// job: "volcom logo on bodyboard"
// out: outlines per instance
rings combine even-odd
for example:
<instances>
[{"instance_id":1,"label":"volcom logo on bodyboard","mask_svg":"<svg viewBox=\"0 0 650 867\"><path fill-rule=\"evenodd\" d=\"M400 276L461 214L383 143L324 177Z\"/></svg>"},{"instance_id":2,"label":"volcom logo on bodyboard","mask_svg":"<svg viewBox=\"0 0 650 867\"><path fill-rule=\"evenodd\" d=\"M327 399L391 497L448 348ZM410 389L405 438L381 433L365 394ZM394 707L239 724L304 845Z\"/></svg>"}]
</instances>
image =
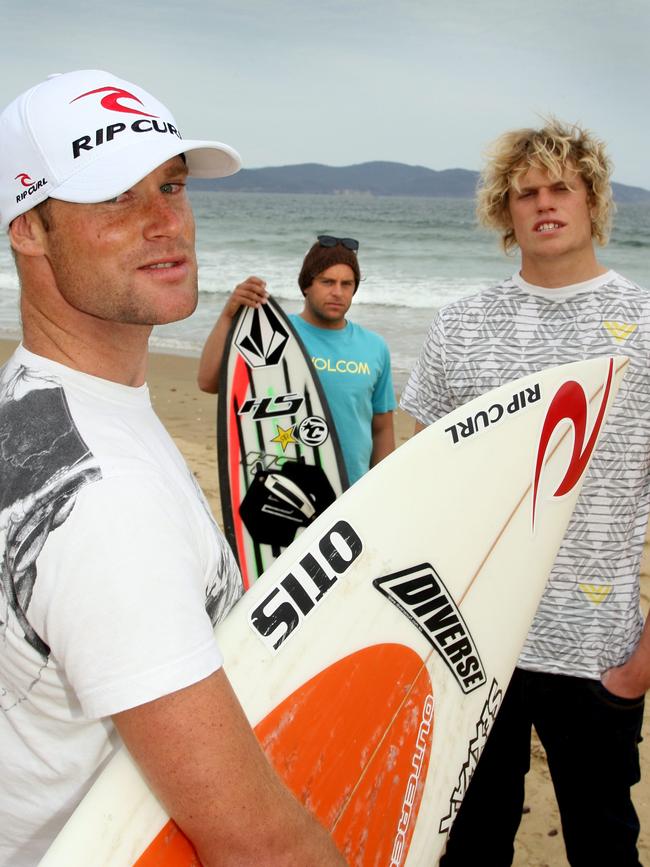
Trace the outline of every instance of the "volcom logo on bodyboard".
<instances>
[{"instance_id":1,"label":"volcom logo on bodyboard","mask_svg":"<svg viewBox=\"0 0 650 867\"><path fill-rule=\"evenodd\" d=\"M465 694L472 692L487 681L482 662L468 629L452 597L431 565L426 563L374 580L373 585L406 615L427 639L444 661Z\"/></svg>"},{"instance_id":2,"label":"volcom logo on bodyboard","mask_svg":"<svg viewBox=\"0 0 650 867\"><path fill-rule=\"evenodd\" d=\"M275 653L333 587L364 550L361 540L348 521L340 520L323 535L303 556L295 567L281 578L249 613L249 623L270 651Z\"/></svg>"},{"instance_id":3,"label":"volcom logo on bodyboard","mask_svg":"<svg viewBox=\"0 0 650 867\"><path fill-rule=\"evenodd\" d=\"M289 331L267 303L259 308L247 308L243 316L233 343L248 365L253 368L258 368L276 365L281 359L289 339Z\"/></svg>"}]
</instances>

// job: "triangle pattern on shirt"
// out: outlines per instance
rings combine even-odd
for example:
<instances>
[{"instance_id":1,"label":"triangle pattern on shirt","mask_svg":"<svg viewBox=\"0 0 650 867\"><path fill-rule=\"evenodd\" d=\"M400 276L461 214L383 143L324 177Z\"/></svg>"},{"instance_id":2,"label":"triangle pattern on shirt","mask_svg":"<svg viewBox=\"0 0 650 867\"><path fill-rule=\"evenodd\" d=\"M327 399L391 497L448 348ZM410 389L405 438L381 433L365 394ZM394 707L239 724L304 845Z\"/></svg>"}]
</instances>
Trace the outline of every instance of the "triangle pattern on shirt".
<instances>
[{"instance_id":1,"label":"triangle pattern on shirt","mask_svg":"<svg viewBox=\"0 0 650 867\"><path fill-rule=\"evenodd\" d=\"M628 323L609 320L611 321L604 321L604 327L617 343L623 343L637 329L638 325L637 323Z\"/></svg>"},{"instance_id":2,"label":"triangle pattern on shirt","mask_svg":"<svg viewBox=\"0 0 650 867\"><path fill-rule=\"evenodd\" d=\"M611 584L602 585L594 584L580 583L579 587L582 592L592 604L598 606L606 600L611 592L612 588Z\"/></svg>"}]
</instances>

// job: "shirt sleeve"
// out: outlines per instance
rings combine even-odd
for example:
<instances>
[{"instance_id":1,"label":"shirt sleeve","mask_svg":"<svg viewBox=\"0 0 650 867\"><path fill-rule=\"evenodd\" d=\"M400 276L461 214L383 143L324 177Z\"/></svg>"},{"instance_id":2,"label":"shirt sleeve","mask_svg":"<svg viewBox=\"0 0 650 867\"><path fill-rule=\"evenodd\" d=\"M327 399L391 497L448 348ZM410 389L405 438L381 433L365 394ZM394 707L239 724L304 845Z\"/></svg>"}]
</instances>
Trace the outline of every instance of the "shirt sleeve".
<instances>
[{"instance_id":1,"label":"shirt sleeve","mask_svg":"<svg viewBox=\"0 0 650 867\"><path fill-rule=\"evenodd\" d=\"M397 408L393 383L390 354L387 344L381 338L381 371L377 381L373 390L372 401L373 414L389 412Z\"/></svg>"},{"instance_id":2,"label":"shirt sleeve","mask_svg":"<svg viewBox=\"0 0 650 867\"><path fill-rule=\"evenodd\" d=\"M49 536L39 561L39 572L32 605L44 637L88 718L99 718L148 702L201 680L220 667L222 659L205 606L206 600L204 549L186 512L159 478L106 478L82 490L67 521Z\"/></svg>"},{"instance_id":3,"label":"shirt sleeve","mask_svg":"<svg viewBox=\"0 0 650 867\"><path fill-rule=\"evenodd\" d=\"M427 425L433 423L454 409L455 405L451 398L446 382L445 363L444 320L440 311L434 317L418 359L410 375L401 398L400 407L423 424Z\"/></svg>"}]
</instances>

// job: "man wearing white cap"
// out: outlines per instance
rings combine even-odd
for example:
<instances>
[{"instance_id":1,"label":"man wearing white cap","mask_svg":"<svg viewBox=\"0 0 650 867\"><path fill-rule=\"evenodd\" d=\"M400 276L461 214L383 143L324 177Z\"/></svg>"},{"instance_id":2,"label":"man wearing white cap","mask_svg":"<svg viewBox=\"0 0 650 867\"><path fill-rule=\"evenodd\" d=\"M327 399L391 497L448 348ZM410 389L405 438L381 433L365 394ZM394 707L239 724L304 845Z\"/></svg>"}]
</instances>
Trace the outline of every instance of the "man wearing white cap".
<instances>
[{"instance_id":1,"label":"man wearing white cap","mask_svg":"<svg viewBox=\"0 0 650 867\"><path fill-rule=\"evenodd\" d=\"M0 225L8 230L20 280L23 341L0 374L0 865L35 865L122 738L166 807L193 842L204 865L239 863L337 865L344 863L327 834L285 789L264 757L221 668L222 658L211 629L240 595L240 581L234 561L189 470L152 410L145 381L148 337L154 325L189 317L198 301L193 219L185 189L186 176L219 177L236 172L241 164L236 152L222 143L184 140L168 110L144 90L105 71L89 70L52 77L18 97L0 116Z\"/></svg>"}]
</instances>

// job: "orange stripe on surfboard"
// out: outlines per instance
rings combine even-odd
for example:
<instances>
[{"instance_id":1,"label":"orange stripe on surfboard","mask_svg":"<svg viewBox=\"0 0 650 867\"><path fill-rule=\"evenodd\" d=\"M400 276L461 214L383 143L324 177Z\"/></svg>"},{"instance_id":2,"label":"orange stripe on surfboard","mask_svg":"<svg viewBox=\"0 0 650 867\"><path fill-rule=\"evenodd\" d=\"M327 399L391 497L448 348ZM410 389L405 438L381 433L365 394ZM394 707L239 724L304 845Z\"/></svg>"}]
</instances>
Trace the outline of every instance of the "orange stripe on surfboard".
<instances>
[{"instance_id":1,"label":"orange stripe on surfboard","mask_svg":"<svg viewBox=\"0 0 650 867\"><path fill-rule=\"evenodd\" d=\"M349 864L358 867L403 864L416 822L428 766L433 732L433 698L430 678L419 654L400 644L378 644L358 651L329 666L286 698L257 725L254 731L274 767L290 788L330 831ZM191 845L171 819L136 863L136 867L195 867L200 863Z\"/></svg>"},{"instance_id":2,"label":"orange stripe on surfboard","mask_svg":"<svg viewBox=\"0 0 650 867\"><path fill-rule=\"evenodd\" d=\"M184 867L201 867L201 862L194 848L187 838L173 820L169 820L140 858L135 862L134 867L164 867L164 865L178 865Z\"/></svg>"}]
</instances>

